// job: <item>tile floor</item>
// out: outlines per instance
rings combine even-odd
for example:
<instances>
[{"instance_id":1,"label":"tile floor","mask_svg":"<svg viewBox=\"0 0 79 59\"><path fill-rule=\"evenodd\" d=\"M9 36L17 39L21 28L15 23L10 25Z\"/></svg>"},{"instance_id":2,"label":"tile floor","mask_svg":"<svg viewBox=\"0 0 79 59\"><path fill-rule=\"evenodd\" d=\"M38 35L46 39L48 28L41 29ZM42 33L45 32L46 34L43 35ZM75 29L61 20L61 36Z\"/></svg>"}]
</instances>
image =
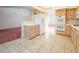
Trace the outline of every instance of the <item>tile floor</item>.
<instances>
[{"instance_id":1,"label":"tile floor","mask_svg":"<svg viewBox=\"0 0 79 59\"><path fill-rule=\"evenodd\" d=\"M9 42L2 44L0 44L0 53L74 53L75 51L75 49L70 39L70 37L63 36L59 35L47 34L49 35L40 35L35 38L31 40L23 39L19 39Z\"/></svg>"}]
</instances>

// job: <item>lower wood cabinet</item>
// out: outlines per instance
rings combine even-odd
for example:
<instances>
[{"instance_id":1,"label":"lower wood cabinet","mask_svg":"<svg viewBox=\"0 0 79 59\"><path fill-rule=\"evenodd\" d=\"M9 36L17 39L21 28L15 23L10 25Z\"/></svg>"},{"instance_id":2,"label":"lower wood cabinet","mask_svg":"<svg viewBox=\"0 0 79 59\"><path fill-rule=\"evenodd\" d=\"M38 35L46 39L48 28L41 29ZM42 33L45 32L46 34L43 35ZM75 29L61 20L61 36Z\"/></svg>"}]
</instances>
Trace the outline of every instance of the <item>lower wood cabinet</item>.
<instances>
[{"instance_id":1,"label":"lower wood cabinet","mask_svg":"<svg viewBox=\"0 0 79 59\"><path fill-rule=\"evenodd\" d=\"M77 48L77 36L76 38L77 35L76 30L73 28L72 27L71 34L71 39L73 44L75 48L76 50Z\"/></svg>"},{"instance_id":2,"label":"lower wood cabinet","mask_svg":"<svg viewBox=\"0 0 79 59\"><path fill-rule=\"evenodd\" d=\"M75 48L76 52L79 52L79 32L74 28L72 28L71 32L71 36L72 42Z\"/></svg>"},{"instance_id":3,"label":"lower wood cabinet","mask_svg":"<svg viewBox=\"0 0 79 59\"><path fill-rule=\"evenodd\" d=\"M30 29L29 36L30 34L30 39L34 38L35 36L39 35L39 26L37 25L33 26L31 26Z\"/></svg>"},{"instance_id":4,"label":"lower wood cabinet","mask_svg":"<svg viewBox=\"0 0 79 59\"><path fill-rule=\"evenodd\" d=\"M23 28L22 31L22 38L27 39L31 39L37 36L38 34L39 36L39 25L23 25L22 28Z\"/></svg>"},{"instance_id":5,"label":"lower wood cabinet","mask_svg":"<svg viewBox=\"0 0 79 59\"><path fill-rule=\"evenodd\" d=\"M31 35L29 37L30 39L34 37L35 37L36 31L36 30L35 26L31 26L30 29L29 35Z\"/></svg>"},{"instance_id":6,"label":"lower wood cabinet","mask_svg":"<svg viewBox=\"0 0 79 59\"><path fill-rule=\"evenodd\" d=\"M71 34L71 25L65 25L65 35L70 36Z\"/></svg>"},{"instance_id":7,"label":"lower wood cabinet","mask_svg":"<svg viewBox=\"0 0 79 59\"><path fill-rule=\"evenodd\" d=\"M76 37L77 41L77 52L79 52L79 32L77 30L76 34L77 33Z\"/></svg>"}]
</instances>

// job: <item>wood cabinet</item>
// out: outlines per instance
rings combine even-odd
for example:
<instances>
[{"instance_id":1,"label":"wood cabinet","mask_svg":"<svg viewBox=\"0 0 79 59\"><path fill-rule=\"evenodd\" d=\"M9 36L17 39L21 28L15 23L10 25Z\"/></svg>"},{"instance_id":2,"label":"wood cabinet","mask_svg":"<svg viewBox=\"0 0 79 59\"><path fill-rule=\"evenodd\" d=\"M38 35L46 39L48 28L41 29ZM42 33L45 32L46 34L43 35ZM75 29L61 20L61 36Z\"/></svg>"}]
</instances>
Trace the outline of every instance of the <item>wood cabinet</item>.
<instances>
[{"instance_id":1,"label":"wood cabinet","mask_svg":"<svg viewBox=\"0 0 79 59\"><path fill-rule=\"evenodd\" d=\"M37 36L38 34L39 36L39 25L23 25L22 28L23 28L22 31L22 38L29 39L31 39Z\"/></svg>"},{"instance_id":2,"label":"wood cabinet","mask_svg":"<svg viewBox=\"0 0 79 59\"><path fill-rule=\"evenodd\" d=\"M76 14L76 9L74 8L70 9L67 9L67 10L66 14L67 12L66 16L67 20L75 20Z\"/></svg>"},{"instance_id":3,"label":"wood cabinet","mask_svg":"<svg viewBox=\"0 0 79 59\"><path fill-rule=\"evenodd\" d=\"M75 30L72 26L71 35L71 39L73 44L75 48L76 50L77 48L77 37L76 28Z\"/></svg>"},{"instance_id":4,"label":"wood cabinet","mask_svg":"<svg viewBox=\"0 0 79 59\"><path fill-rule=\"evenodd\" d=\"M65 25L65 35L70 36L71 34L71 25Z\"/></svg>"},{"instance_id":5,"label":"wood cabinet","mask_svg":"<svg viewBox=\"0 0 79 59\"><path fill-rule=\"evenodd\" d=\"M76 49L78 53L79 51L79 32L77 30L76 34L77 44L77 49Z\"/></svg>"},{"instance_id":6,"label":"wood cabinet","mask_svg":"<svg viewBox=\"0 0 79 59\"><path fill-rule=\"evenodd\" d=\"M30 37L29 38L31 39L37 36L38 34L39 36L39 25L34 25L30 27L30 34L29 32Z\"/></svg>"},{"instance_id":7,"label":"wood cabinet","mask_svg":"<svg viewBox=\"0 0 79 59\"><path fill-rule=\"evenodd\" d=\"M36 28L35 27L37 26L31 26L30 29L30 34L29 32L30 36L30 39L34 37L35 37L36 33Z\"/></svg>"},{"instance_id":8,"label":"wood cabinet","mask_svg":"<svg viewBox=\"0 0 79 59\"><path fill-rule=\"evenodd\" d=\"M66 20L75 20L76 16L76 8L73 8L69 9L57 9L56 12L56 16L65 16L66 18ZM77 11L79 11L79 7L78 6Z\"/></svg>"},{"instance_id":9,"label":"wood cabinet","mask_svg":"<svg viewBox=\"0 0 79 59\"><path fill-rule=\"evenodd\" d=\"M79 7L77 7L76 10L76 19L79 19Z\"/></svg>"},{"instance_id":10,"label":"wood cabinet","mask_svg":"<svg viewBox=\"0 0 79 59\"><path fill-rule=\"evenodd\" d=\"M72 27L71 34L71 39L77 53L78 51L79 53L79 33L76 29Z\"/></svg>"},{"instance_id":11,"label":"wood cabinet","mask_svg":"<svg viewBox=\"0 0 79 59\"><path fill-rule=\"evenodd\" d=\"M76 9L76 12L79 12L79 5Z\"/></svg>"},{"instance_id":12,"label":"wood cabinet","mask_svg":"<svg viewBox=\"0 0 79 59\"><path fill-rule=\"evenodd\" d=\"M65 16L66 14L66 9L57 9L56 12L56 16Z\"/></svg>"}]
</instances>

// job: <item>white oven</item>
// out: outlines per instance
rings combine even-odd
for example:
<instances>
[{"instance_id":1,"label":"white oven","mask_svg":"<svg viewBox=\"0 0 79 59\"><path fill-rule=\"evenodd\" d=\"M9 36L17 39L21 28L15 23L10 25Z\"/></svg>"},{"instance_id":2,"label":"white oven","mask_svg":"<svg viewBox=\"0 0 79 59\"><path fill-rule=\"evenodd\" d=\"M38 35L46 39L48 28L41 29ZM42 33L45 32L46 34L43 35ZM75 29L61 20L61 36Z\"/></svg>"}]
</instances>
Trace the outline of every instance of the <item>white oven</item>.
<instances>
[{"instance_id":1,"label":"white oven","mask_svg":"<svg viewBox=\"0 0 79 59\"><path fill-rule=\"evenodd\" d=\"M56 16L56 31L65 31L65 16Z\"/></svg>"},{"instance_id":2,"label":"white oven","mask_svg":"<svg viewBox=\"0 0 79 59\"><path fill-rule=\"evenodd\" d=\"M63 23L57 23L56 26L56 31L62 31L60 32L65 31L65 24Z\"/></svg>"}]
</instances>

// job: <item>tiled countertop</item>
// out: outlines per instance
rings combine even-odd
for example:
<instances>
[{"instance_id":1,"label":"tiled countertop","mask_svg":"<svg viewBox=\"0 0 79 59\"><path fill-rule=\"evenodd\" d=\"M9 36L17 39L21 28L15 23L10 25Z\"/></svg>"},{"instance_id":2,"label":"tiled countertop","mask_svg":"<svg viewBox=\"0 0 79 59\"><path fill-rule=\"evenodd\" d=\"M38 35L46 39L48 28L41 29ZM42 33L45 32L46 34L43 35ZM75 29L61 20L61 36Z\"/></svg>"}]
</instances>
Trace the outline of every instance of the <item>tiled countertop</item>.
<instances>
[{"instance_id":1,"label":"tiled countertop","mask_svg":"<svg viewBox=\"0 0 79 59\"><path fill-rule=\"evenodd\" d=\"M79 32L79 26L75 26L71 24L67 24L65 25L69 25L74 28Z\"/></svg>"},{"instance_id":2,"label":"tiled countertop","mask_svg":"<svg viewBox=\"0 0 79 59\"><path fill-rule=\"evenodd\" d=\"M73 29L74 27L79 33L79 26L73 26L72 24Z\"/></svg>"}]
</instances>

